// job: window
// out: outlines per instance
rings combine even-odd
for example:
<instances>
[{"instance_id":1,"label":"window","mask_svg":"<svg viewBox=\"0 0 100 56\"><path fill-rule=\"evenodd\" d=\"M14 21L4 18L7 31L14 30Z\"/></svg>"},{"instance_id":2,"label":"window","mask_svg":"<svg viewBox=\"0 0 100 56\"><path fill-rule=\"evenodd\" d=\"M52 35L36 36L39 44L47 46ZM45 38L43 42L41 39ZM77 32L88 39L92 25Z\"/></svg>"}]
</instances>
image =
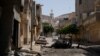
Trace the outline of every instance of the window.
<instances>
[{"instance_id":1,"label":"window","mask_svg":"<svg viewBox=\"0 0 100 56\"><path fill-rule=\"evenodd\" d=\"M64 18L64 20L68 20L68 18Z\"/></svg>"},{"instance_id":2,"label":"window","mask_svg":"<svg viewBox=\"0 0 100 56\"><path fill-rule=\"evenodd\" d=\"M82 18L82 14L80 14L79 18L81 19Z\"/></svg>"},{"instance_id":3,"label":"window","mask_svg":"<svg viewBox=\"0 0 100 56\"><path fill-rule=\"evenodd\" d=\"M20 9L20 11L23 12L23 6L21 4Z\"/></svg>"},{"instance_id":4,"label":"window","mask_svg":"<svg viewBox=\"0 0 100 56\"><path fill-rule=\"evenodd\" d=\"M90 16L90 12L89 13L88 11L87 16Z\"/></svg>"},{"instance_id":5,"label":"window","mask_svg":"<svg viewBox=\"0 0 100 56\"><path fill-rule=\"evenodd\" d=\"M86 19L88 15L87 13L83 13L82 15L83 19Z\"/></svg>"},{"instance_id":6,"label":"window","mask_svg":"<svg viewBox=\"0 0 100 56\"><path fill-rule=\"evenodd\" d=\"M79 0L79 4L82 4L82 0Z\"/></svg>"}]
</instances>

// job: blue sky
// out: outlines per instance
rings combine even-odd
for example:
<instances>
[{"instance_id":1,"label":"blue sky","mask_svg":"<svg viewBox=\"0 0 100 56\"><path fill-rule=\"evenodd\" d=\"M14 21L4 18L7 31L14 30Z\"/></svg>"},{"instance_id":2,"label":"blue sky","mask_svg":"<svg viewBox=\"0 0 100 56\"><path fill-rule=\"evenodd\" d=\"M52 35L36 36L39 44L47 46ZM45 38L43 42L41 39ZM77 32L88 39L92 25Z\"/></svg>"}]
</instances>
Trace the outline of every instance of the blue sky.
<instances>
[{"instance_id":1,"label":"blue sky","mask_svg":"<svg viewBox=\"0 0 100 56\"><path fill-rule=\"evenodd\" d=\"M66 13L74 12L75 10L75 0L36 0L36 4L37 3L44 5L42 7L42 14L46 15L50 15L51 10L53 10L54 15L55 17Z\"/></svg>"}]
</instances>

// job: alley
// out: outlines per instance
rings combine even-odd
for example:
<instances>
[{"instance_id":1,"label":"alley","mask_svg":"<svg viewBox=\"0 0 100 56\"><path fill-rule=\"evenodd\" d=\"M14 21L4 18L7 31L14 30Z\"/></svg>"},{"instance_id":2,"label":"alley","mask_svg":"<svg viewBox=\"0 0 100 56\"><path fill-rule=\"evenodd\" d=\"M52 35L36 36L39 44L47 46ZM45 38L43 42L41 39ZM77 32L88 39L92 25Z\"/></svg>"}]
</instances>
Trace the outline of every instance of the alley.
<instances>
[{"instance_id":1,"label":"alley","mask_svg":"<svg viewBox=\"0 0 100 56\"><path fill-rule=\"evenodd\" d=\"M49 48L45 48L41 51L43 51L42 56L99 56L97 54L93 52L89 52L85 50L81 49L55 49Z\"/></svg>"},{"instance_id":2,"label":"alley","mask_svg":"<svg viewBox=\"0 0 100 56\"><path fill-rule=\"evenodd\" d=\"M100 56L100 17L100 0L57 0L59 1L55 0L0 0L0 56ZM58 48L60 49L57 49Z\"/></svg>"}]
</instances>

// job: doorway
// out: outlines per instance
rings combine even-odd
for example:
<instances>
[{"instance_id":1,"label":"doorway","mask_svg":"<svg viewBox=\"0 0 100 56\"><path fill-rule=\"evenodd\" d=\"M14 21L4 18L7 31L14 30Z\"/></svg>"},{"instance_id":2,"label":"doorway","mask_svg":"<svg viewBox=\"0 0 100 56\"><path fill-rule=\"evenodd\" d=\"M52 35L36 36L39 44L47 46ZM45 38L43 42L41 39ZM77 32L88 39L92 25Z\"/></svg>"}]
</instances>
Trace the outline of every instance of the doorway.
<instances>
[{"instance_id":1,"label":"doorway","mask_svg":"<svg viewBox=\"0 0 100 56\"><path fill-rule=\"evenodd\" d=\"M12 49L17 49L18 47L18 37L19 33L18 35L19 27L19 22L18 21L14 19L13 29L13 33L12 42Z\"/></svg>"}]
</instances>

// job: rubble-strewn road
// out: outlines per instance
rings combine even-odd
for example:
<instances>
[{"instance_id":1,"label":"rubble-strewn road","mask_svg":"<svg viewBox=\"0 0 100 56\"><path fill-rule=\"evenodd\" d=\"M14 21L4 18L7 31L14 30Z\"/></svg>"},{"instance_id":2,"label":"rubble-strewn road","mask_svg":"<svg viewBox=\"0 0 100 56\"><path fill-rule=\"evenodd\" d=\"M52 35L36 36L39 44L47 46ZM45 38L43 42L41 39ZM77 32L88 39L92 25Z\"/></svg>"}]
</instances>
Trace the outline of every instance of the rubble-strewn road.
<instances>
[{"instance_id":1,"label":"rubble-strewn road","mask_svg":"<svg viewBox=\"0 0 100 56\"><path fill-rule=\"evenodd\" d=\"M45 48L41 51L43 51L42 56L100 56L96 54L92 52L93 53L89 52L88 52L82 49L55 49L49 48Z\"/></svg>"}]
</instances>

